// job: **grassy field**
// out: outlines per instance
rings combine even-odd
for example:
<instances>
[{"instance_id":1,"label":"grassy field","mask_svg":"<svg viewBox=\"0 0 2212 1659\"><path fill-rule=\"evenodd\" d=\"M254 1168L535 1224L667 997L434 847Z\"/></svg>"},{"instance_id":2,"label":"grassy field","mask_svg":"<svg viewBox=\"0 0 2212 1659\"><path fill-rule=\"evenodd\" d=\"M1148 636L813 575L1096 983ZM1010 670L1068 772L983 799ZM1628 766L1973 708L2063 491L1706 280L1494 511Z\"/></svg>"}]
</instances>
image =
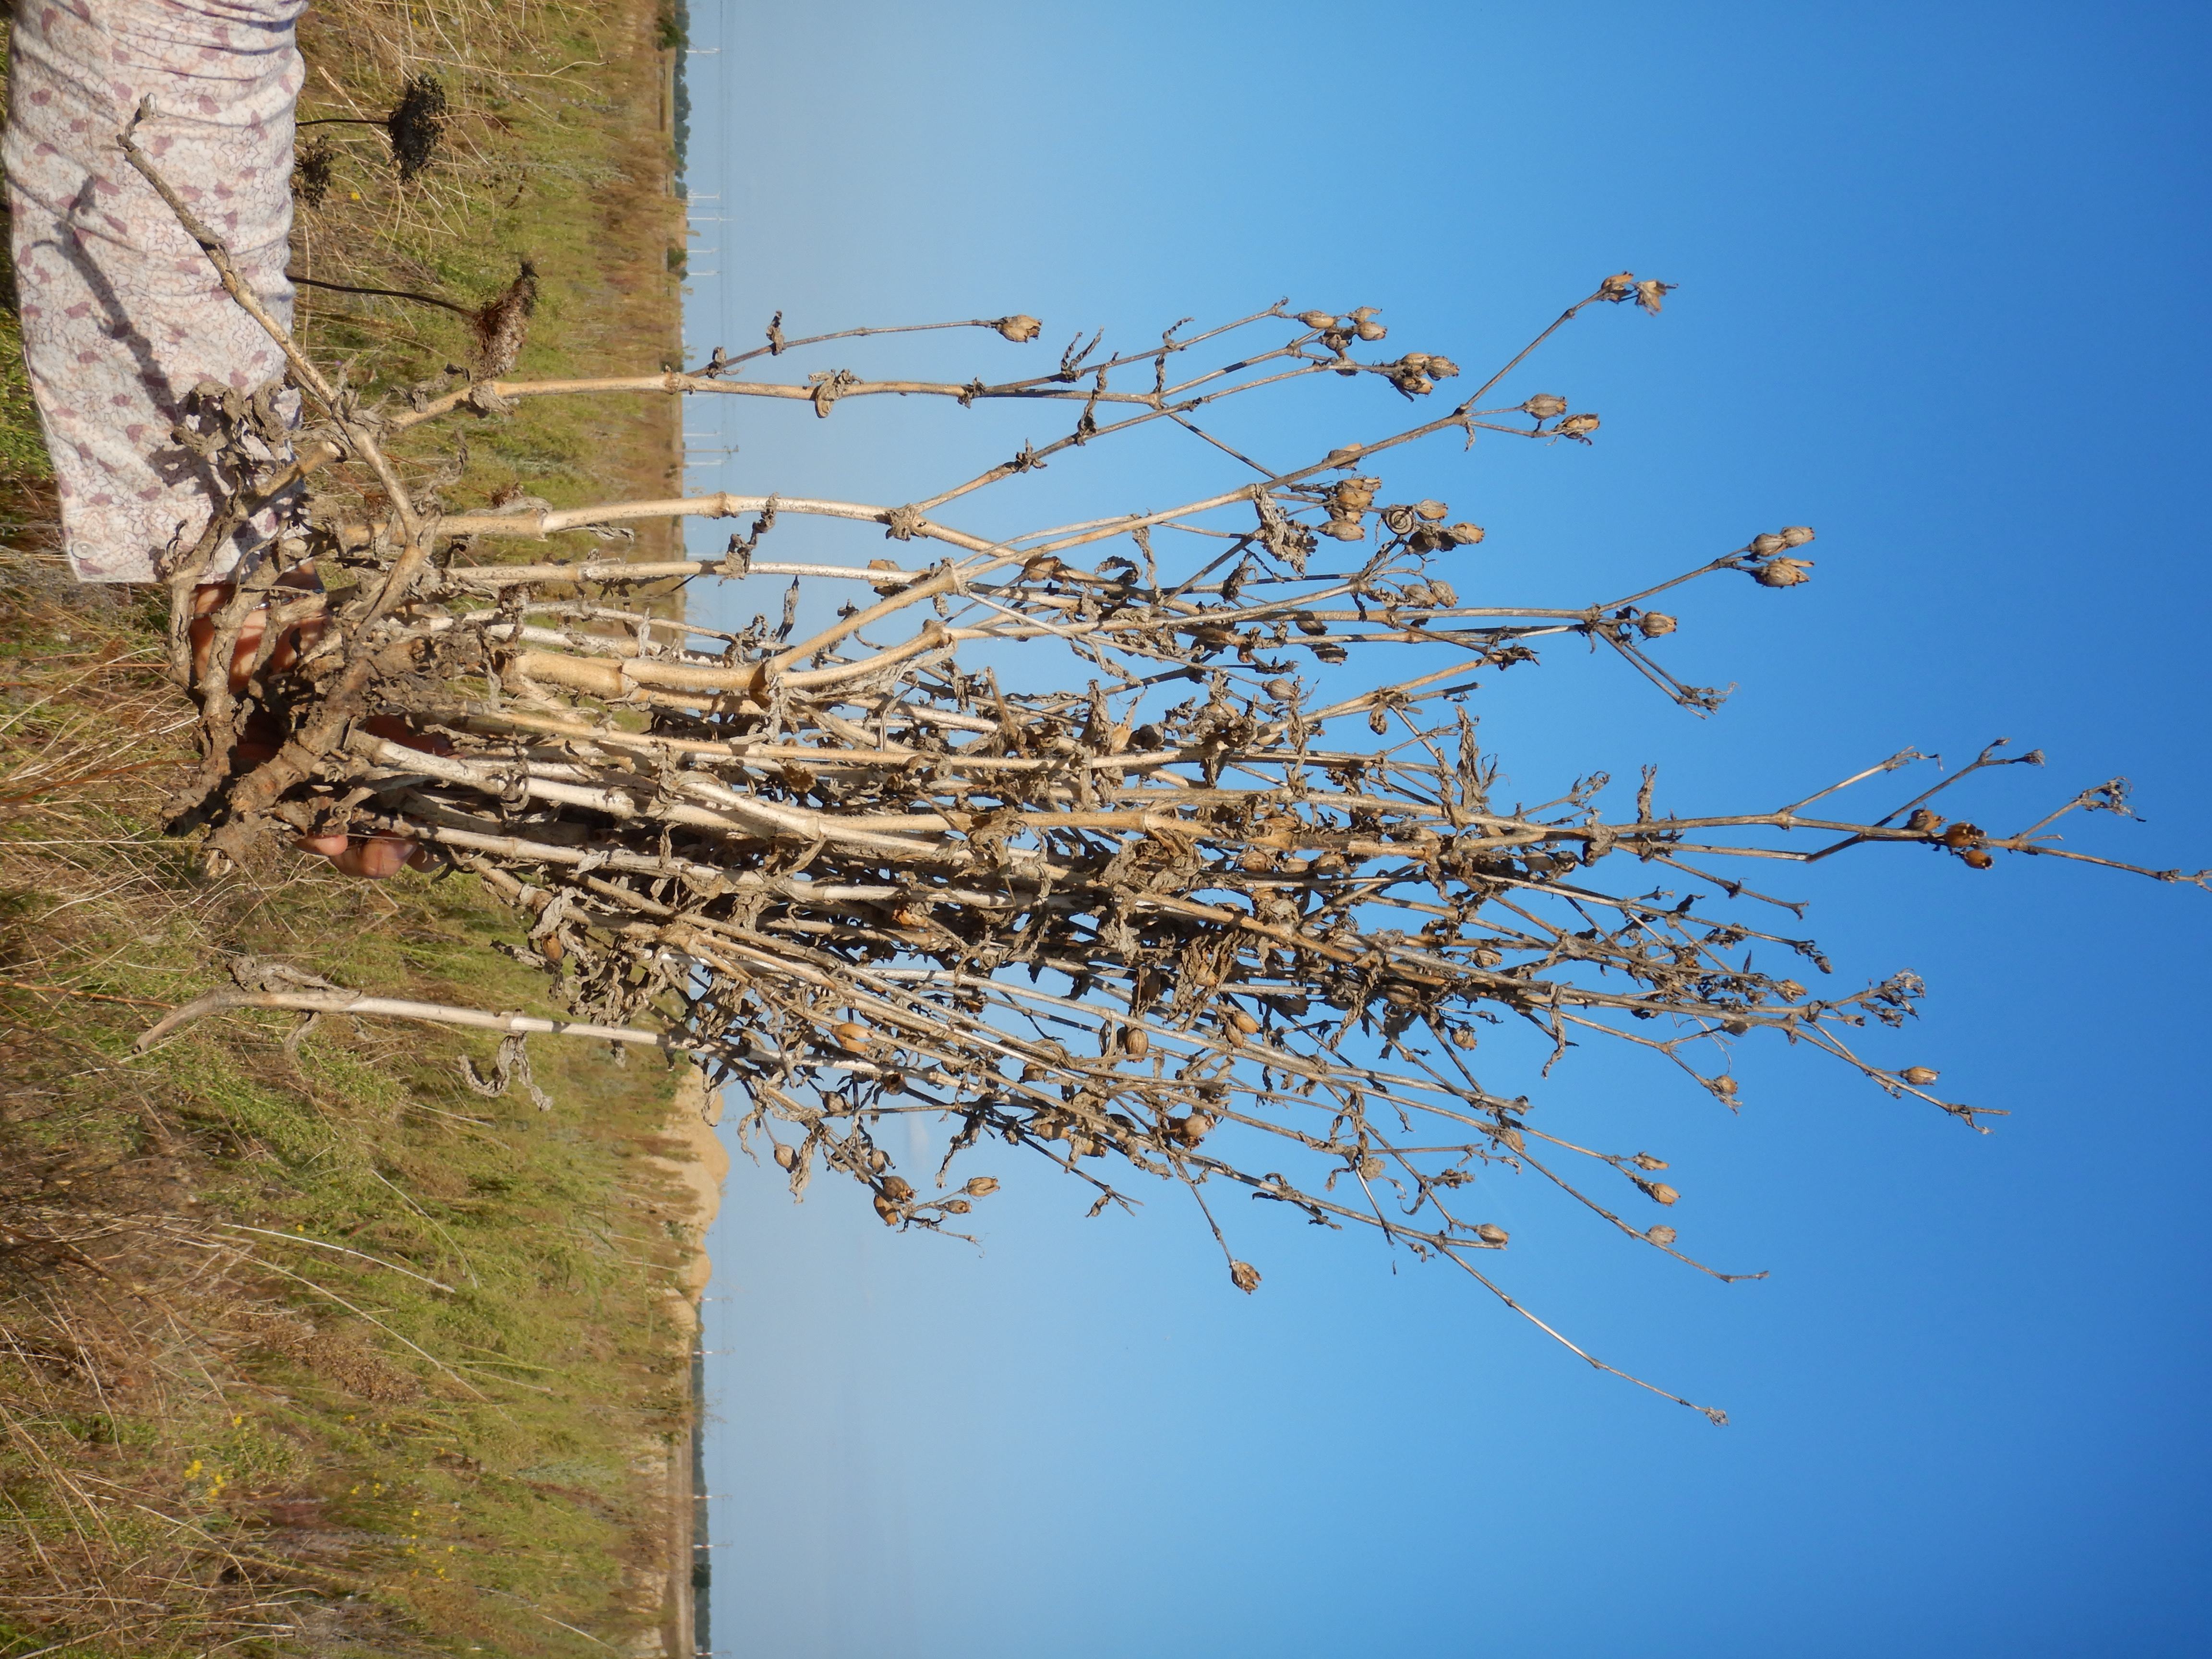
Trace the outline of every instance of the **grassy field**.
<instances>
[{"instance_id":1,"label":"grassy field","mask_svg":"<svg viewBox=\"0 0 2212 1659\"><path fill-rule=\"evenodd\" d=\"M356 884L283 852L213 880L158 829L164 792L190 757L190 709L160 676L161 613L151 591L76 586L61 562L10 314L0 319L0 1655L646 1653L672 1650L682 1589L671 1476L690 1427L689 1274L697 1243L674 1119L681 1078L657 1060L542 1041L532 1055L549 1108L520 1085L486 1097L462 1074L464 1056L490 1070L489 1042L420 1029L244 1014L207 1022L140 1060L130 1042L165 1007L267 960L380 994L545 1012L547 983L506 914L467 877ZM667 21L649 5L331 3L303 31L311 114L383 113L411 76L437 74L451 106L441 160L403 186L376 128L343 125L324 205L301 210L295 268L333 279L483 301L532 258L544 294L521 372L553 374L658 366L675 346L681 206L668 195ZM518 487L559 503L665 490L675 455L673 408L639 399L478 424L449 507ZM408 303L317 294L301 330L315 356L386 390L434 375L467 350L460 319Z\"/></svg>"},{"instance_id":2,"label":"grassy field","mask_svg":"<svg viewBox=\"0 0 2212 1659\"><path fill-rule=\"evenodd\" d=\"M410 184L398 181L386 135L375 126L329 125L313 129L336 153L323 204L298 209L295 270L319 279L429 294L472 307L499 295L527 258L540 280L537 314L515 374L532 378L678 366L684 215L663 185L672 163L670 58L659 46L674 22L647 0L604 6L340 0L313 8L302 28L301 48L310 67L301 118L384 115L416 76L435 75L450 106L440 161ZM564 507L626 495L672 493L680 478L678 406L668 398L532 401L517 416L472 424L466 469L437 491L448 507L482 504L501 489L519 489ZM429 306L302 289L301 337L324 363L350 362L353 383L396 393L470 362L466 321ZM416 457L410 484L449 474L448 426L400 446ZM638 529L639 551L654 555L669 545L668 526Z\"/></svg>"}]
</instances>

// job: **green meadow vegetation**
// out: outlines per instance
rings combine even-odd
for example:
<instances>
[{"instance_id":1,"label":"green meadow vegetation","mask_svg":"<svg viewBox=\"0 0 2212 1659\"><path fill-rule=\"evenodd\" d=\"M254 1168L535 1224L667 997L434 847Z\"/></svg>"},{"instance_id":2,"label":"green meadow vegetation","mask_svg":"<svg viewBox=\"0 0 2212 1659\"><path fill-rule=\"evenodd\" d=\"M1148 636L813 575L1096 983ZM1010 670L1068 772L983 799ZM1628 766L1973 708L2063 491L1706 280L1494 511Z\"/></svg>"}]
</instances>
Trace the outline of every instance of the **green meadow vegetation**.
<instances>
[{"instance_id":1,"label":"green meadow vegetation","mask_svg":"<svg viewBox=\"0 0 2212 1659\"><path fill-rule=\"evenodd\" d=\"M239 1012L202 1022L140 1059L131 1043L167 1006L271 963L378 994L549 1012L545 979L507 911L466 875L360 883L285 853L213 877L160 829L164 793L191 759L191 709L161 676L163 609L155 590L77 586L59 556L52 489L9 310L0 338L0 1656L675 1652L683 1636L696 1230L683 1122L700 1108L696 1083L656 1057L535 1039L534 1080L491 1095L492 1038L345 1019ZM520 373L592 373L659 365L676 345L681 205L671 194L668 20L651 5L330 3L304 28L308 116L383 113L416 77L437 76L447 105L437 158L403 184L380 127L337 124L320 205L300 204L295 270L481 304L532 261L541 294ZM673 409L641 400L593 407L544 401L473 432L467 470L440 485L449 505L520 490L562 502L663 489L677 456ZM400 389L467 360L468 326L447 310L313 291L300 332L317 358L377 391Z\"/></svg>"}]
</instances>

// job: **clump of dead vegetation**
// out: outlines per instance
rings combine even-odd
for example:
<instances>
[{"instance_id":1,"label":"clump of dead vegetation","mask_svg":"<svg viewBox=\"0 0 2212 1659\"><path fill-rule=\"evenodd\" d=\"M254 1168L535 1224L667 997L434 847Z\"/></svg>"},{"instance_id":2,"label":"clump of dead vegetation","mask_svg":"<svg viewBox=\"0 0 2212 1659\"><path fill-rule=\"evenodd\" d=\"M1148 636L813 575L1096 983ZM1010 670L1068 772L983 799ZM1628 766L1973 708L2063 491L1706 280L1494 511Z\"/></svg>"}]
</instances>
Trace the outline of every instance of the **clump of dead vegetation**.
<instances>
[{"instance_id":1,"label":"clump of dead vegetation","mask_svg":"<svg viewBox=\"0 0 2212 1659\"><path fill-rule=\"evenodd\" d=\"M1123 1206L1150 1181L1180 1189L1206 1217L1238 1289L1261 1282L1219 1224L1218 1196L1238 1191L1455 1264L1517 1310L1486 1264L1510 1240L1480 1206L1488 1174L1522 1170L1556 1183L1606 1226L1713 1276L1664 1217L1678 1196L1653 1152L1590 1146L1483 1079L1483 1034L1500 1021L1534 1027L1553 1048L1611 1036L1732 1103L1731 1042L1759 1032L1819 1052L1972 1125L1982 1109L1936 1092L1936 1073L1863 1052L1862 1030L1903 1024L1922 988L1911 975L1815 991L1831 967L1789 905L1714 867L1737 860L1810 863L1855 848L1915 852L1980 871L2008 856L2135 867L2059 846L2050 826L2072 811L2126 810L2123 783L2100 784L2029 824L1991 831L1949 813L1948 791L1990 768L2039 760L2000 753L1850 813L1839 799L1925 758L1907 750L1765 811L1722 814L1663 800L1650 770L1626 801L1596 775L1541 805L1504 803L1462 696L1556 640L1609 653L1686 710L1711 712L1723 696L1670 673L1661 655L1694 584L1743 580L1782 595L1811 580L1810 527L1772 526L1621 595L1548 607L1481 604L1483 528L1437 499L1394 497L1387 475L1424 440L1588 445L1600 416L1516 380L1543 341L1588 313L1661 312L1668 283L1610 275L1463 397L1451 356L1389 343L1378 311L1265 310L1118 351L1081 334L1041 374L947 382L830 368L764 380L750 367L890 328L787 338L683 373L541 382L488 375L374 410L346 397L264 315L313 411L290 459L256 441L252 399L211 387L179 433L230 480L230 503L195 545L172 549L171 670L204 706L201 764L173 818L222 860L289 836L391 837L479 878L515 908L582 1034L686 1050L743 1091L742 1133L764 1141L799 1194L821 1170L857 1182L890 1225L957 1228L999 1179L961 1174L974 1148L1012 1145ZM448 420L499 420L529 401L653 392L771 400L828 420L848 400L880 396L1061 410L1066 434L905 502L739 495L468 513L415 498L386 447ZM961 528L980 494L1133 433L1167 425L1211 447L1228 477L1196 499L1006 536ZM1228 408L1304 381L1346 389L1382 384L1419 416L1367 439L1269 465L1224 436ZM750 519L720 560L499 563L482 556L498 543L682 516ZM763 575L791 579L781 626L665 620L621 598L636 584ZM237 522L292 501L291 526L227 592L204 666L194 669L187 600ZM149 1036L224 1006L344 1008L495 1026L518 1056L527 1024L477 1009L374 1006L337 988L213 992ZM850 525L900 556L830 563L775 558L775 529L800 515ZM902 1168L881 1126L920 1113L949 1126L950 1147L931 1168ZM371 510L305 507L301 483L342 461L378 485ZM278 599L278 584L319 562L361 574L343 600ZM796 628L807 583L855 594L825 627ZM1039 320L1016 315L942 325L1033 343ZM279 634L313 620L297 670L271 669ZM236 694L235 642L261 617L270 619ZM244 305L224 250L172 200ZM284 734L243 761L249 719Z\"/></svg>"}]
</instances>

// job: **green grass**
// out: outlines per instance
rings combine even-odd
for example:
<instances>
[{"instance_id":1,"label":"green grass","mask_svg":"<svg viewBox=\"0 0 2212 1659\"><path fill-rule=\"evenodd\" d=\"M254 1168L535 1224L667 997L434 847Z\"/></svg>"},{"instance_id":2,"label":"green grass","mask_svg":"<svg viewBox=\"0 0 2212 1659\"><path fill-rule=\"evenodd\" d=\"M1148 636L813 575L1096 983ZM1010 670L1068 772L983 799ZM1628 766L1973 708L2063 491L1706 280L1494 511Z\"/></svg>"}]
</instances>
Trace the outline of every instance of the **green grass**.
<instances>
[{"instance_id":1,"label":"green grass","mask_svg":"<svg viewBox=\"0 0 2212 1659\"><path fill-rule=\"evenodd\" d=\"M658 1059L537 1038L531 1058L555 1107L472 1092L459 1070L464 1054L489 1070L489 1039L335 1018L300 1036L295 1015L237 1013L204 1022L142 1059L130 1045L160 1011L224 980L229 958L252 953L385 995L552 1012L512 917L469 877L355 883L281 849L217 880L159 830L161 793L190 758L179 701L162 679L159 593L72 584L51 544L52 490L11 311L0 311L0 1659L68 1640L77 1656L605 1652L663 1624L672 1516L663 1471L690 1424L686 1195L663 1165L678 1078ZM350 113L320 71L370 110L426 62L447 75L458 115L447 159L411 194L397 188L377 135L349 149L332 207L300 217L318 274L488 298L529 252L544 283L522 374L655 368L675 341L676 288L665 266L682 221L665 190L653 4L505 6L462 0L429 14L401 0L329 0L303 33L313 113ZM445 498L458 506L511 481L560 502L663 492L674 429L669 405L623 398L471 424L471 464ZM304 332L315 356L386 392L435 372L467 343L458 319L416 307L317 298ZM418 439L407 466L421 477L440 458Z\"/></svg>"},{"instance_id":2,"label":"green grass","mask_svg":"<svg viewBox=\"0 0 2212 1659\"><path fill-rule=\"evenodd\" d=\"M474 307L503 291L526 256L539 273L538 306L515 378L653 372L677 365L678 276L684 231L681 204L670 189L671 138L662 127L659 10L636 0L614 15L586 7L457 8L447 25L470 60L447 77L454 110L442 160L417 187L397 183L380 135L368 128L322 128L353 135L325 206L300 209L295 246L318 277L435 294ZM445 422L399 444L417 478L446 465L455 431L465 431L471 457L459 480L440 487L448 506L479 505L500 487L517 485L561 507L663 489L674 477L678 411L667 398L622 396L595 399L528 401L510 418ZM470 361L471 330L452 313L400 301L311 293L302 339L311 354L330 366L349 362L354 383L393 396ZM303 115L381 112L398 93L402 68L377 47L396 7L344 0L312 13L301 37L306 55L356 66L343 100L311 74ZM671 545L668 529L640 530L641 552ZM627 61L635 72L622 82L581 66Z\"/></svg>"},{"instance_id":3,"label":"green grass","mask_svg":"<svg viewBox=\"0 0 2212 1659\"><path fill-rule=\"evenodd\" d=\"M11 307L0 311L0 483L40 483L52 477L52 468L22 361L19 322Z\"/></svg>"},{"instance_id":4,"label":"green grass","mask_svg":"<svg viewBox=\"0 0 2212 1659\"><path fill-rule=\"evenodd\" d=\"M222 978L224 957L246 951L386 994L544 1010L543 976L494 951L520 941L509 916L468 878L345 883L287 854L213 884L156 831L144 797L83 790L0 822L0 1008L9 1080L0 1144L0 1235L53 1234L56 1205L110 1230L82 1252L0 1250L0 1316L18 1351L0 1353L0 1496L15 1522L0 1547L0 1591L83 1592L118 1575L160 1575L172 1614L131 1632L117 1653L181 1653L234 1626L240 1601L305 1597L390 1651L592 1652L556 1620L611 1640L659 1624L666 1488L651 1465L676 1454L690 1415L687 1324L673 1294L690 1247L679 1191L657 1166L676 1079L661 1060L542 1039L534 1062L555 1108L469 1091L457 1063L467 1053L489 1070L489 1043L454 1034L332 1019L284 1048L297 1016L243 1013L205 1022L139 1060L129 1044L158 1008ZM115 678L54 695L82 669L70 646L125 659L145 623L135 609L44 610L19 602L0 618L24 687L7 732L13 755L69 741L79 701L115 708ZM0 1655L54 1639L44 1624L0 1629ZM74 1366L25 1362L77 1343Z\"/></svg>"},{"instance_id":5,"label":"green grass","mask_svg":"<svg viewBox=\"0 0 2212 1659\"><path fill-rule=\"evenodd\" d=\"M52 466L23 362L19 318L16 314L14 273L9 238L0 234L0 497L42 483L52 477ZM0 228L5 228L4 216L0 216ZM5 511L5 501L0 501L0 512Z\"/></svg>"}]
</instances>

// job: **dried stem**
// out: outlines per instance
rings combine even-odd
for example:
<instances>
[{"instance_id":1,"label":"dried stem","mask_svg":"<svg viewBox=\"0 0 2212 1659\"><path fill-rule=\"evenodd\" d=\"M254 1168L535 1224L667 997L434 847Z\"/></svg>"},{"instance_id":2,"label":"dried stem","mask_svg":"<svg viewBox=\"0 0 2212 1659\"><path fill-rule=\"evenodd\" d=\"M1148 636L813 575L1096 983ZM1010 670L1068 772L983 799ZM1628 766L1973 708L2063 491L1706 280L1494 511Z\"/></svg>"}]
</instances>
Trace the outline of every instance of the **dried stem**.
<instances>
[{"instance_id":1,"label":"dried stem","mask_svg":"<svg viewBox=\"0 0 2212 1659\"><path fill-rule=\"evenodd\" d=\"M1545 393L1504 410L1477 405L1540 343L1588 308L1665 290L1609 276L1449 414L1277 470L1190 422L1197 407L1312 376L1384 379L1413 402L1460 371L1434 353L1355 361L1382 331L1370 311L1288 317L1280 303L1202 334L1098 358L1079 339L1050 374L992 386L814 374L806 383L735 382L722 352L701 373L478 385L380 417L347 411L308 368L295 370L381 479L374 436L529 397L630 392L746 396L814 406L877 393L1076 403L1074 431L915 504L731 494L423 520L388 483L401 528L330 521L317 550L384 573L296 675L249 690L313 764L248 773L219 797L217 839L304 833L404 836L477 876L515 908L571 1022L275 986L210 993L147 1033L229 1008L343 1012L659 1047L699 1055L745 1100L738 1126L805 1190L818 1169L858 1181L887 1224L944 1228L999 1183L950 1173L988 1139L1039 1155L1115 1206L1145 1176L1190 1192L1248 1291L1260 1274L1232 1252L1205 1189L1226 1187L1458 1265L1520 1315L1605 1370L1474 1264L1509 1241L1467 1202L1523 1165L1613 1228L1705 1272L1664 1222L1638 1229L1607 1198L1673 1206L1658 1157L1601 1150L1531 1125L1531 1102L1478 1075L1494 1026L1525 1027L1557 1058L1597 1033L1621 1039L1735 1105L1729 1043L1765 1030L1972 1123L1989 1111L1935 1094L1936 1073L1862 1058L1850 1033L1905 1022L1922 989L1910 974L1817 995L1782 969L1830 973L1790 902L1706 869L1717 859L1814 862L1850 847L1907 846L1978 870L2012 853L2207 884L2057 845L2050 825L2067 811L2124 810L2124 785L2106 784L2010 834L1939 816L1924 803L1956 781L2015 760L1991 749L1929 791L1856 816L1808 809L1923 760L1911 750L1771 811L1662 812L1648 771L1631 810L1607 811L1601 774L1537 806L1500 804L1464 696L1553 639L1605 647L1682 708L1709 713L1722 694L1676 679L1650 653L1677 624L1646 601L1688 583L1734 576L1784 591L1807 580L1808 529L1766 532L1621 600L1539 608L1466 605L1438 567L1474 572L1482 532L1433 501L1390 502L1368 467L1386 453L1445 432L1586 441L1597 420ZM993 539L947 523L939 509L1067 450L1158 419L1187 428L1237 477L1181 505ZM482 564L429 556L501 538L542 539L629 520L752 516L725 559ZM625 586L756 575L793 580L781 628L718 629L610 602ZM771 562L759 544L793 514L949 549L937 563ZM1411 644L1420 672L1324 700L1304 663ZM950 1141L933 1175L901 1173L875 1131L914 1113L942 1121ZM858 580L875 592L794 643L799 592ZM1221 366L1170 378L1194 346L1249 332ZM1034 332L1031 319L930 325ZM1716 905L1778 906L1766 928ZM1086 566L1069 556L1104 542L1129 547Z\"/></svg>"}]
</instances>

